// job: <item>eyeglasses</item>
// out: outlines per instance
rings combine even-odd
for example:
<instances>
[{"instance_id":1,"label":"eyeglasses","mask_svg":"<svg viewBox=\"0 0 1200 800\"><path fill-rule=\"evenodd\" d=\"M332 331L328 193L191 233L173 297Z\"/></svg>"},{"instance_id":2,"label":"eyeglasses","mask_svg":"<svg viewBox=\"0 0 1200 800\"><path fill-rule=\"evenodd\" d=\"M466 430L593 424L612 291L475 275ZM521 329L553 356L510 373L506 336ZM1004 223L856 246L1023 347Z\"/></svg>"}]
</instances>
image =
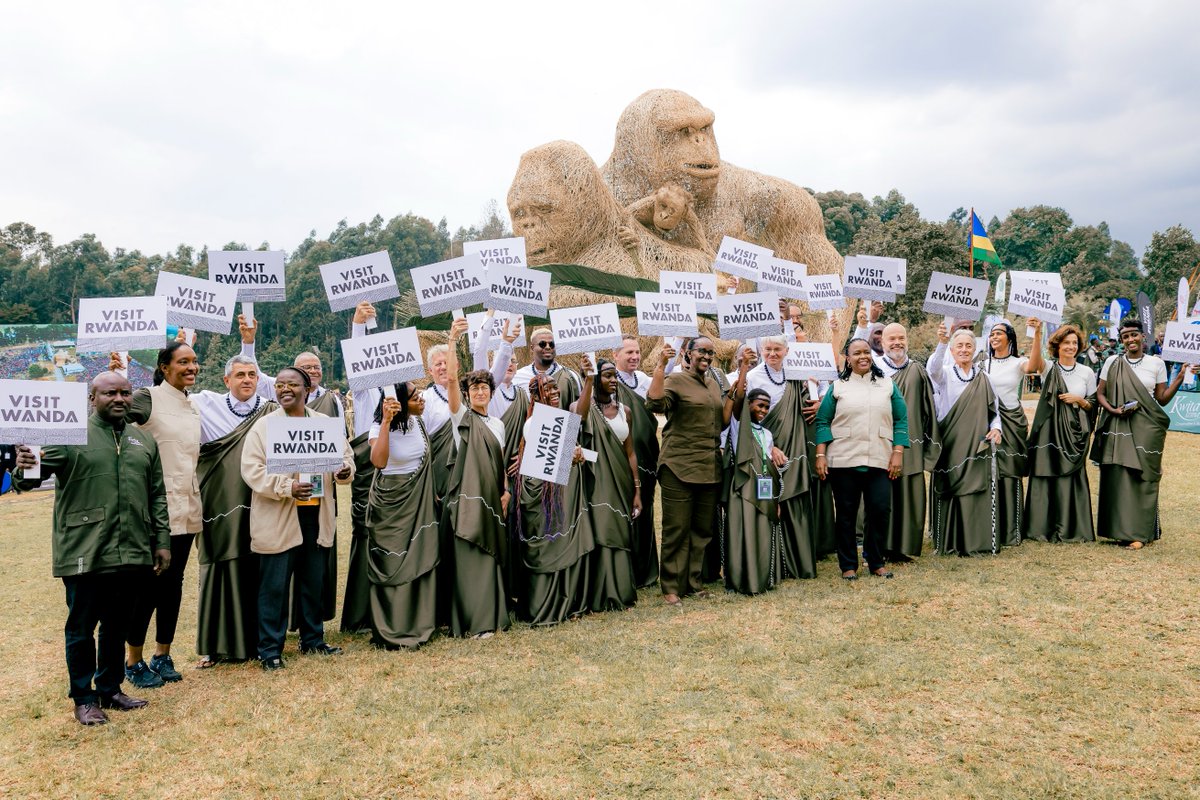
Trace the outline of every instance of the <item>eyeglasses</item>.
<instances>
[{"instance_id":1,"label":"eyeglasses","mask_svg":"<svg viewBox=\"0 0 1200 800\"><path fill-rule=\"evenodd\" d=\"M290 382L277 380L275 383L277 389L283 388L295 391L305 387L305 385L301 382Z\"/></svg>"},{"instance_id":2,"label":"eyeglasses","mask_svg":"<svg viewBox=\"0 0 1200 800\"><path fill-rule=\"evenodd\" d=\"M713 349L703 348L694 348L690 351L702 356L710 358L715 357L715 352Z\"/></svg>"},{"instance_id":3,"label":"eyeglasses","mask_svg":"<svg viewBox=\"0 0 1200 800\"><path fill-rule=\"evenodd\" d=\"M535 345L539 348L544 349L554 349L556 345L554 341L550 340L541 340Z\"/></svg>"}]
</instances>

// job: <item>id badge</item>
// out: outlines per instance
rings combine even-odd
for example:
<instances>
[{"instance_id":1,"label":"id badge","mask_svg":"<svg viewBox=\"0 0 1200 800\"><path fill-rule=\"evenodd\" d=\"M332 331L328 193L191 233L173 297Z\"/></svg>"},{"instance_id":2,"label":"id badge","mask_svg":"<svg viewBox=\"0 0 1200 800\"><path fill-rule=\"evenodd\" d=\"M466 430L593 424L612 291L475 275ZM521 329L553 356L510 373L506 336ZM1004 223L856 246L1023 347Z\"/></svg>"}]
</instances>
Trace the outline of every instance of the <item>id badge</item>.
<instances>
[{"instance_id":1,"label":"id badge","mask_svg":"<svg viewBox=\"0 0 1200 800\"><path fill-rule=\"evenodd\" d=\"M773 479L769 476L757 477L757 494L756 496L758 500L770 500L774 498Z\"/></svg>"}]
</instances>

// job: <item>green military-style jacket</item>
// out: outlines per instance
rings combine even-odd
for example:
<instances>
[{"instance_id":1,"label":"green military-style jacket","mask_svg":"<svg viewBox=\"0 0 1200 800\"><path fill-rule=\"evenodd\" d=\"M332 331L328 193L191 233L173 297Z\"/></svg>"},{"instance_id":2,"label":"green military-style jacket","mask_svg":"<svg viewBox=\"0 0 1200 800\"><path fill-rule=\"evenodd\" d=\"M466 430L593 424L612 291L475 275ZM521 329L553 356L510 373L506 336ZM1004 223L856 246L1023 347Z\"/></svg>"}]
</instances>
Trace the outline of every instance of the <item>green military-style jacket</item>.
<instances>
[{"instance_id":1,"label":"green military-style jacket","mask_svg":"<svg viewBox=\"0 0 1200 800\"><path fill-rule=\"evenodd\" d=\"M94 413L88 419L88 442L86 446L50 446L43 449L41 475L45 478L53 474L57 480L53 519L53 576L60 577L134 566L152 566L155 549L170 549L170 527L165 488L157 444L149 433L128 424L120 433ZM18 491L31 490L43 481L22 478L18 469L14 485Z\"/></svg>"}]
</instances>

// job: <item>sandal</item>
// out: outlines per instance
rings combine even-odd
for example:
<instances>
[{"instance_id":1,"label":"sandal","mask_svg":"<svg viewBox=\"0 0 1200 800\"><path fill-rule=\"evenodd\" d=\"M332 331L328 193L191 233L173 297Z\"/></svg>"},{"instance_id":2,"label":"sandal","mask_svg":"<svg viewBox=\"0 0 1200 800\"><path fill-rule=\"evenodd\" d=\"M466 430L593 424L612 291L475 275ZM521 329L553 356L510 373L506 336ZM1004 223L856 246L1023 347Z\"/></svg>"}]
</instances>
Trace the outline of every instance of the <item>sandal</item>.
<instances>
[{"instance_id":1,"label":"sandal","mask_svg":"<svg viewBox=\"0 0 1200 800\"><path fill-rule=\"evenodd\" d=\"M196 663L195 668L198 669L209 669L215 667L218 662L211 656L206 655L201 657L200 660Z\"/></svg>"}]
</instances>

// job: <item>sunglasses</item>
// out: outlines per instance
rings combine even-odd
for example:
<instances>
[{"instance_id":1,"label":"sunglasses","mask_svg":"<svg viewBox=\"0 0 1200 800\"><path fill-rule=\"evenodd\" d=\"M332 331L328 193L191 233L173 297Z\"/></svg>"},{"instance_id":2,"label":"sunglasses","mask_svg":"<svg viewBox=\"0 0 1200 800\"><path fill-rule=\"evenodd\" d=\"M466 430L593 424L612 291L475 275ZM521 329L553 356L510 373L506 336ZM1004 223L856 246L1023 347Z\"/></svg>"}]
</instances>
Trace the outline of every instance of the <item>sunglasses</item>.
<instances>
[{"instance_id":1,"label":"sunglasses","mask_svg":"<svg viewBox=\"0 0 1200 800\"><path fill-rule=\"evenodd\" d=\"M694 348L690 351L704 357L712 358L715 357L715 352L713 349L703 348Z\"/></svg>"},{"instance_id":2,"label":"sunglasses","mask_svg":"<svg viewBox=\"0 0 1200 800\"><path fill-rule=\"evenodd\" d=\"M543 349L555 349L555 342L551 340L541 340L536 345L537 347Z\"/></svg>"}]
</instances>

